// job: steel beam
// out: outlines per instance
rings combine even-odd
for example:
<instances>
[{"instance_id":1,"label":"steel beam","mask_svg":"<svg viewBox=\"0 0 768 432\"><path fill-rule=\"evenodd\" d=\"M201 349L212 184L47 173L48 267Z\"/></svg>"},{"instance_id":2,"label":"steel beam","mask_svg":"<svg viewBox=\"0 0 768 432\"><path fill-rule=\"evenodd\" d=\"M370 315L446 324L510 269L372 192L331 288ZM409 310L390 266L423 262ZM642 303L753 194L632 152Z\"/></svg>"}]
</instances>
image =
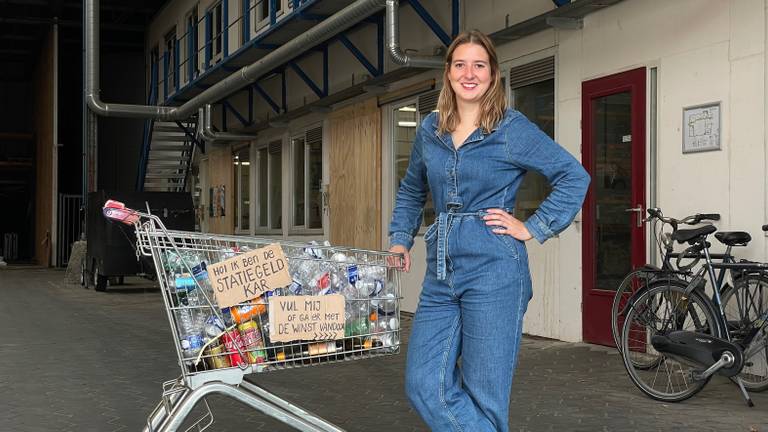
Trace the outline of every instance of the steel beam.
<instances>
[{"instance_id":1,"label":"steel beam","mask_svg":"<svg viewBox=\"0 0 768 432\"><path fill-rule=\"evenodd\" d=\"M295 63L295 62L291 61L287 63L294 71L307 85L317 96L321 98L327 95L323 90L319 88L309 76Z\"/></svg>"},{"instance_id":2,"label":"steel beam","mask_svg":"<svg viewBox=\"0 0 768 432\"><path fill-rule=\"evenodd\" d=\"M347 37L344 33L338 34L338 39L353 55L371 74L373 76L379 76L380 72L365 56Z\"/></svg>"},{"instance_id":3,"label":"steel beam","mask_svg":"<svg viewBox=\"0 0 768 432\"><path fill-rule=\"evenodd\" d=\"M447 46L451 44L451 39L449 36L418 0L405 0L411 5L413 9L421 18L441 41Z\"/></svg>"},{"instance_id":4,"label":"steel beam","mask_svg":"<svg viewBox=\"0 0 768 432\"><path fill-rule=\"evenodd\" d=\"M269 104L275 113L280 114L280 108L277 104L261 87L258 82L254 82L251 87L258 92L261 97Z\"/></svg>"}]
</instances>

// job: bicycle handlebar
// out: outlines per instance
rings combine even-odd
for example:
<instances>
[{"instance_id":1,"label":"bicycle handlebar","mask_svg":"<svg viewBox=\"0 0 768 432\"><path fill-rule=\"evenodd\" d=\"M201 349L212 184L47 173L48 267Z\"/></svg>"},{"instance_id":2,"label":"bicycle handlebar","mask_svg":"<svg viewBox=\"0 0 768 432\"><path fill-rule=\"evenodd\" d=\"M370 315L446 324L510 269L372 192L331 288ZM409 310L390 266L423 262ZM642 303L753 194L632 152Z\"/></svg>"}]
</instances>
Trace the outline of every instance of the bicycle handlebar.
<instances>
[{"instance_id":1,"label":"bicycle handlebar","mask_svg":"<svg viewBox=\"0 0 768 432\"><path fill-rule=\"evenodd\" d=\"M695 225L707 220L714 221L720 220L720 214L714 213L698 213L694 215L691 215L679 220L671 217L665 217L660 208L648 208L646 212L650 215L645 221L649 221L655 218L663 222L671 225L676 229L677 225L681 224L690 225Z\"/></svg>"}]
</instances>

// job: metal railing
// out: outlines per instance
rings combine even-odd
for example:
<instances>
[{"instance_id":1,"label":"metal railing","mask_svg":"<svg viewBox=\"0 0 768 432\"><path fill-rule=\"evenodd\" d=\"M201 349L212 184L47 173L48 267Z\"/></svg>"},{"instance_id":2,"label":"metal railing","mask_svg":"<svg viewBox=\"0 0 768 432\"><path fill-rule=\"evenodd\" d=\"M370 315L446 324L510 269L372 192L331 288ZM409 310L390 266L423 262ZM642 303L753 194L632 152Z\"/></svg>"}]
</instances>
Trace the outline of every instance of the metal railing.
<instances>
[{"instance_id":1,"label":"metal railing","mask_svg":"<svg viewBox=\"0 0 768 432\"><path fill-rule=\"evenodd\" d=\"M84 222L84 214L81 210L82 202L82 196L78 194L59 194L57 227L58 237L56 260L56 267L66 267L68 264L73 243L80 240Z\"/></svg>"}]
</instances>

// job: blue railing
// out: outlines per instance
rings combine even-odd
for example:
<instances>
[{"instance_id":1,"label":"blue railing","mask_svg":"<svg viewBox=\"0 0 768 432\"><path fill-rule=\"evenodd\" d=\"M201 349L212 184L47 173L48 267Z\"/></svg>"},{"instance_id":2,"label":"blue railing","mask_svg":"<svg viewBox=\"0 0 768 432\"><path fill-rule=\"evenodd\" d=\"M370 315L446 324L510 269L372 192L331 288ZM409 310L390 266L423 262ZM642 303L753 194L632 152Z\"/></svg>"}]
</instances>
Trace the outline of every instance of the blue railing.
<instances>
[{"instance_id":1,"label":"blue railing","mask_svg":"<svg viewBox=\"0 0 768 432\"><path fill-rule=\"evenodd\" d=\"M136 191L143 191L151 144L152 132L154 124L154 119L151 118L145 121L143 133L143 142L140 157L139 166L139 170L136 181ZM156 61L151 62L150 79L150 88L148 100L148 105L156 105L157 99L158 65Z\"/></svg>"},{"instance_id":2,"label":"blue railing","mask_svg":"<svg viewBox=\"0 0 768 432\"><path fill-rule=\"evenodd\" d=\"M276 12L278 5L278 0L251 0L242 2L241 14L233 23L221 23L218 30L214 35L214 11L220 3L222 16L228 16L230 4L228 0L222 0L196 19L193 26L188 26L185 33L178 37L171 53L167 51L162 54L163 68L162 79L163 101L170 102L178 91L192 85L228 60L233 59L252 46L259 45L258 41L280 26L281 22L289 20L293 15L301 16L307 7L321 0L290 0L292 10L286 13L282 21L278 22ZM253 24L250 13L262 2L269 4L269 29L254 38L251 33ZM230 28L241 23L241 44L235 52L230 52L229 36ZM198 46L197 42L201 24L203 28L204 40L203 46ZM197 71L198 60L202 51L203 59L202 71ZM187 75L182 83L181 70L185 71ZM186 53L181 52L181 47L185 47ZM215 58L217 64L213 64Z\"/></svg>"}]
</instances>

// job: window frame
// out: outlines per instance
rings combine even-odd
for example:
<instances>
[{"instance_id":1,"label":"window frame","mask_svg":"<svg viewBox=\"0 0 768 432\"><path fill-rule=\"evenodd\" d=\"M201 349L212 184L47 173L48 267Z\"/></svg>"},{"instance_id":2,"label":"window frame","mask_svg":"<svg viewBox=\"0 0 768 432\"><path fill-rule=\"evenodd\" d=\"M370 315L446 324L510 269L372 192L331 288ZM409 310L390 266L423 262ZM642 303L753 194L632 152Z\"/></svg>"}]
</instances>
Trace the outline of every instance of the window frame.
<instances>
[{"instance_id":1,"label":"window frame","mask_svg":"<svg viewBox=\"0 0 768 432\"><path fill-rule=\"evenodd\" d=\"M188 40L183 44L186 59L181 69L181 71L187 85L200 75L199 52L199 25L200 21L199 12L199 3L195 3L193 7L189 9L185 15L184 22L187 38L192 38L192 48L195 52L190 52L190 44ZM192 76L189 76L189 67L187 63L193 63L193 71ZM194 18L194 23L192 29L189 25Z\"/></svg>"},{"instance_id":2,"label":"window frame","mask_svg":"<svg viewBox=\"0 0 768 432\"><path fill-rule=\"evenodd\" d=\"M253 193L251 220L251 232L255 234L268 235L277 235L282 236L285 229L285 217L283 205L283 198L286 186L285 181L285 148L284 139L282 136L264 140L252 147L251 160L252 171L251 169ZM271 197L272 189L270 181L272 177L272 165L270 162L271 155L269 151L270 146L279 143L281 159L279 167L280 169L281 191L276 203L275 197ZM261 225L261 219L260 208L262 200L261 191L261 152L266 149L267 161L267 195L266 202L272 204L267 206L266 214L267 218L266 225ZM282 218L282 223L280 228L272 228L272 210L275 202L280 211Z\"/></svg>"},{"instance_id":3,"label":"window frame","mask_svg":"<svg viewBox=\"0 0 768 432\"><path fill-rule=\"evenodd\" d=\"M557 141L558 130L557 126L558 110L558 81L557 68L558 62L556 50L552 48L519 58L502 64L500 69L504 80L504 86L507 97L507 106L511 108L515 108L514 97L514 89L522 88L552 80L553 92L553 134L552 139ZM510 73L514 69L540 63L545 61L552 62L552 73L542 70L535 75L531 75L526 84L521 86L517 85L513 90L513 82L510 82ZM519 217L524 217L516 200L514 216ZM519 186L526 186L527 178L530 174L526 174ZM518 189L518 200L522 199ZM526 210L533 208L525 207ZM552 187L547 184L545 187ZM535 119L530 120L535 123ZM546 194L542 200L546 199Z\"/></svg>"},{"instance_id":4,"label":"window frame","mask_svg":"<svg viewBox=\"0 0 768 432\"><path fill-rule=\"evenodd\" d=\"M428 90L404 99L397 100L387 105L388 122L389 158L390 185L391 191L390 197L392 211L394 207L398 190L396 183L397 179L396 164L396 153L397 149L395 144L396 132L396 126L395 122L397 121L394 111L406 106L411 105L415 106L416 120L416 128L419 127L425 116L420 112L419 101L420 96L431 92L435 90ZM422 220L417 235L423 235L431 224L427 224L424 219L424 213L422 209ZM413 147L413 142L411 146L411 152Z\"/></svg>"},{"instance_id":5,"label":"window frame","mask_svg":"<svg viewBox=\"0 0 768 432\"><path fill-rule=\"evenodd\" d=\"M211 45L211 54L210 63L213 64L219 63L223 59L224 35L223 30L225 26L225 19L223 12L223 6L222 2L227 0L220 0L209 7L208 11L211 15L211 38L209 42ZM220 41L217 52L217 41ZM218 33L216 28L217 24L219 26ZM217 12L219 16L218 21L216 17Z\"/></svg>"},{"instance_id":6,"label":"window frame","mask_svg":"<svg viewBox=\"0 0 768 432\"><path fill-rule=\"evenodd\" d=\"M253 206L254 198L252 177L255 170L252 161L253 157L252 144L248 144L232 148L233 172L234 212L234 234L249 234L254 224ZM241 194L243 190L242 185L242 178L241 174L243 165L242 164L238 167L234 163L235 156L243 152L247 150L248 156L248 184L249 198L247 206L249 214L247 227L243 228L241 224L242 220L243 204Z\"/></svg>"},{"instance_id":7,"label":"window frame","mask_svg":"<svg viewBox=\"0 0 768 432\"><path fill-rule=\"evenodd\" d=\"M173 25L168 32L166 32L163 39L165 51L168 55L169 60L167 65L169 70L164 70L164 78L169 81L164 87L168 89L168 93L165 97L175 93L177 81L179 77L176 76L176 61L178 60L175 55L178 46L177 31L177 26ZM169 51L169 45L171 45L170 52Z\"/></svg>"},{"instance_id":8,"label":"window frame","mask_svg":"<svg viewBox=\"0 0 768 432\"><path fill-rule=\"evenodd\" d=\"M325 182L324 176L325 166L324 154L326 145L324 137L325 130L321 121L320 123L314 123L292 132L289 137L288 142L290 154L289 171L289 206L290 214L288 232L289 235L324 235L326 224L324 218L323 186ZM320 129L321 142L320 161L321 159L320 182L321 200L320 204L321 208L321 228L308 228L307 223L309 216L310 191L309 166L309 149L307 137L308 133L316 129ZM296 146L294 144L294 139L303 138L304 156L304 186L303 190L304 194L304 225L296 225L294 209L296 205L295 182L295 160L297 156Z\"/></svg>"},{"instance_id":9,"label":"window frame","mask_svg":"<svg viewBox=\"0 0 768 432\"><path fill-rule=\"evenodd\" d=\"M252 7L250 10L251 30L251 37L253 37L260 33L270 26L270 10L271 0L243 0L246 1L253 2ZM277 0L276 3L280 9L275 10L276 22L292 11L292 1L288 0ZM266 14L262 17L259 8L261 7L260 2L267 3Z\"/></svg>"}]
</instances>

